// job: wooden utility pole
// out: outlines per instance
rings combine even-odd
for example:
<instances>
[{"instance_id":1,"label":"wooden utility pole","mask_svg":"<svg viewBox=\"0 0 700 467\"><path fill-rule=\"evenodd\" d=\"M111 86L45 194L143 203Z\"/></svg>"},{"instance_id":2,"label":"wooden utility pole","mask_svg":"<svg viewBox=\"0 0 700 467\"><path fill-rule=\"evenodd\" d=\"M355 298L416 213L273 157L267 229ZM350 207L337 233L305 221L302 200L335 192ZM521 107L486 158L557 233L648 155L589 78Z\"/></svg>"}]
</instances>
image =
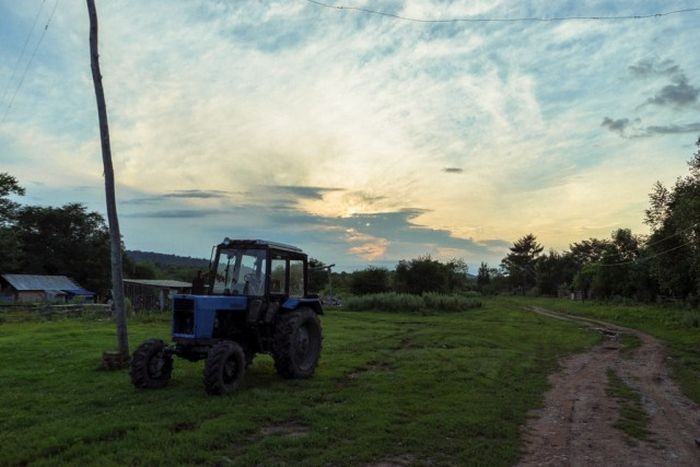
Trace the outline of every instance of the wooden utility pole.
<instances>
[{"instance_id":1,"label":"wooden utility pole","mask_svg":"<svg viewBox=\"0 0 700 467\"><path fill-rule=\"evenodd\" d=\"M108 354L105 354L103 362L107 367L122 367L128 363L129 355L123 286L121 239L116 206L114 175L111 153L107 114L101 73L99 65L98 42L98 27L97 14L94 0L86 0L88 9L90 24L89 36L92 74L96 97L100 132L105 184L106 203L111 245L111 267L113 308L115 316L117 334L118 350L117 358L108 362Z\"/></svg>"}]
</instances>

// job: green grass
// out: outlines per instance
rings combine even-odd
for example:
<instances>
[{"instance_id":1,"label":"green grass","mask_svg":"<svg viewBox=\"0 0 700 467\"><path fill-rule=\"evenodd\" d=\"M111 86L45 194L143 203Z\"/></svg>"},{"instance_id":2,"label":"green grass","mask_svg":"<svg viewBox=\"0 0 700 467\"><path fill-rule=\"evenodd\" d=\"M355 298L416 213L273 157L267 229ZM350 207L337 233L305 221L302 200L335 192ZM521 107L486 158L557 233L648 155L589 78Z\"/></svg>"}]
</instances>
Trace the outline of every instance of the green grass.
<instances>
[{"instance_id":1,"label":"green grass","mask_svg":"<svg viewBox=\"0 0 700 467\"><path fill-rule=\"evenodd\" d=\"M113 322L95 319L5 321L0 327L0 465L33 463L38 465L85 464L115 465L134 464L164 465L198 463L244 465L262 464L351 465L402 458L418 464L511 465L518 459L522 448L521 431L529 410L541 404L548 374L555 370L557 358L593 345L600 337L575 325L522 312L516 304L492 302L481 309L425 316L410 313L330 312L323 317L324 349L318 371L312 379L291 381L276 377L270 356L258 356L248 372L242 389L227 397L206 396L201 383L202 364L176 359L171 385L160 391L136 391L130 384L127 373L99 370L100 353L115 346ZM130 320L131 348L147 337L168 338L168 317L153 315Z\"/></svg>"},{"instance_id":2,"label":"green grass","mask_svg":"<svg viewBox=\"0 0 700 467\"><path fill-rule=\"evenodd\" d=\"M621 340L622 349L623 354L628 354L635 349L641 346L641 340L638 336L631 334L623 334Z\"/></svg>"},{"instance_id":3,"label":"green grass","mask_svg":"<svg viewBox=\"0 0 700 467\"><path fill-rule=\"evenodd\" d=\"M522 305L537 305L553 310L602 320L643 331L662 340L667 346L670 357L669 361L673 376L685 394L696 403L700 403L700 327L696 326L694 318L699 312L680 308L645 305L619 305L591 302L577 302L560 299L534 298L519 297L497 299L502 302Z\"/></svg>"},{"instance_id":4,"label":"green grass","mask_svg":"<svg viewBox=\"0 0 700 467\"><path fill-rule=\"evenodd\" d=\"M612 369L607 369L607 375L608 381L607 394L617 400L619 416L613 426L627 434L629 436L638 440L646 440L650 434L648 428L649 428L650 418L643 407L640 394L623 381Z\"/></svg>"}]
</instances>

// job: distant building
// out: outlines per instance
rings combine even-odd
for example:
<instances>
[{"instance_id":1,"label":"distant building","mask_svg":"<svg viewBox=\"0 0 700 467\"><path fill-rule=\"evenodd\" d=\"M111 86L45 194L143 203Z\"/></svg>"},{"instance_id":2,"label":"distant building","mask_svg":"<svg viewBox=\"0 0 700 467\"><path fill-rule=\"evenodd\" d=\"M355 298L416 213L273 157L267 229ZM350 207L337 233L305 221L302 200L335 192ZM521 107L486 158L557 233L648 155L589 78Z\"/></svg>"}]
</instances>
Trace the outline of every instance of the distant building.
<instances>
[{"instance_id":1,"label":"distant building","mask_svg":"<svg viewBox=\"0 0 700 467\"><path fill-rule=\"evenodd\" d=\"M180 293L191 293L192 285L191 283L173 280L124 279L124 289L125 295L130 301L135 310L153 310L157 309L163 311L170 306L172 295Z\"/></svg>"},{"instance_id":2,"label":"distant building","mask_svg":"<svg viewBox=\"0 0 700 467\"><path fill-rule=\"evenodd\" d=\"M41 275L19 274L1 274L0 279L0 300L13 303L20 302L55 301L94 301L95 293L83 288L71 279L63 275Z\"/></svg>"}]
</instances>

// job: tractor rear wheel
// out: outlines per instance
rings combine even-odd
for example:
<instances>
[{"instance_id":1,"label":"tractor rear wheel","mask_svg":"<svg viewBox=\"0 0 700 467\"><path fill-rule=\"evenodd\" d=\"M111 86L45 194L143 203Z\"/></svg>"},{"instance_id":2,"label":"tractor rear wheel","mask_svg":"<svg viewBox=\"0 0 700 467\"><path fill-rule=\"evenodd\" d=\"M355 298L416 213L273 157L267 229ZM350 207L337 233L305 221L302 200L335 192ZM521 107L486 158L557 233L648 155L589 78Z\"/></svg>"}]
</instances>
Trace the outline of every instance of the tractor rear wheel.
<instances>
[{"instance_id":1,"label":"tractor rear wheel","mask_svg":"<svg viewBox=\"0 0 700 467\"><path fill-rule=\"evenodd\" d=\"M232 392L239 387L244 377L246 366L246 356L241 346L235 342L230 341L217 344L210 349L208 353L204 368L204 384L206 392L211 395L220 395Z\"/></svg>"},{"instance_id":2,"label":"tractor rear wheel","mask_svg":"<svg viewBox=\"0 0 700 467\"><path fill-rule=\"evenodd\" d=\"M307 378L313 375L320 357L322 336L320 321L317 315L311 308L302 307L293 312L285 314L279 316L275 327L273 347L273 356L277 373L285 378Z\"/></svg>"},{"instance_id":3,"label":"tractor rear wheel","mask_svg":"<svg viewBox=\"0 0 700 467\"><path fill-rule=\"evenodd\" d=\"M172 356L165 352L166 345L162 340L154 339L150 339L143 342L135 351L132 356L130 364L130 374L131 380L135 387L142 389L157 389L166 386L171 376L172 368Z\"/></svg>"}]
</instances>

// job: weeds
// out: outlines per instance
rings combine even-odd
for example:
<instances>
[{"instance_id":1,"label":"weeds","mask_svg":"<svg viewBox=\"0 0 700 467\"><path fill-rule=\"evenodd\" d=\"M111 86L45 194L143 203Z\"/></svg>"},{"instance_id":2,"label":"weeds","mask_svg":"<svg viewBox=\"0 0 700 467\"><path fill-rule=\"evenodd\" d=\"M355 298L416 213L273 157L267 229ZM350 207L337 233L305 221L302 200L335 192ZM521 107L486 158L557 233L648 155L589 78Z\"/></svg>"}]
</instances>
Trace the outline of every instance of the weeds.
<instances>
[{"instance_id":1,"label":"weeds","mask_svg":"<svg viewBox=\"0 0 700 467\"><path fill-rule=\"evenodd\" d=\"M650 417L643 408L640 394L624 382L612 369L607 369L608 382L607 393L617 401L619 406L619 419L612 425L616 428L622 431L631 437L640 440L646 440L650 433L648 429L650 421Z\"/></svg>"},{"instance_id":2,"label":"weeds","mask_svg":"<svg viewBox=\"0 0 700 467\"><path fill-rule=\"evenodd\" d=\"M350 297L345 300L345 308L352 311L367 311L410 312L445 311L456 312L479 307L481 303L478 299L461 295L449 295L433 293L426 293L422 295L391 293L381 293Z\"/></svg>"}]
</instances>

